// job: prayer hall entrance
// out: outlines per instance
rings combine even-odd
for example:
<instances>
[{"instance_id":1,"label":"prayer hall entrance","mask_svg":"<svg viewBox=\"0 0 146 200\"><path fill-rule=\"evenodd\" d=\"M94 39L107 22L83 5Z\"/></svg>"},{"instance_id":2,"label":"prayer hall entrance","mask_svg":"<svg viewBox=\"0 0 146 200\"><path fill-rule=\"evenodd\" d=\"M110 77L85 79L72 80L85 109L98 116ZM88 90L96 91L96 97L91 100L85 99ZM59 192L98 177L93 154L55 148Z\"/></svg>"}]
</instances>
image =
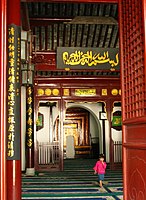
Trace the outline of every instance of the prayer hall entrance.
<instances>
[{"instance_id":1,"label":"prayer hall entrance","mask_svg":"<svg viewBox=\"0 0 146 200\"><path fill-rule=\"evenodd\" d=\"M112 126L117 128L121 127L121 117L120 112L113 113L113 108L115 104L120 102L122 98L123 162L124 188L124 200L146 200L146 194L145 186L146 182L146 175L145 171L146 163L145 153L146 149L145 133L146 127L146 108L145 104L146 100L146 57L146 40L145 36L146 30L146 0L99 0L79 1L75 0L61 1L52 0L51 1L22 0L21 8L19 0L13 0L9 1L3 0L0 3L0 26L1 24L0 41L1 68L0 85L1 91L0 95L1 123L0 146L1 150L0 163L1 170L0 191L1 199L6 200L12 200L21 199L21 164L20 153L21 145L20 138L21 133L25 134L26 142L26 164L27 172L34 171L36 163L39 160L36 133L40 131L43 124L43 116L39 109L39 105L45 104L54 105L58 108L59 112L58 126L59 130L57 136L57 130L53 136L53 126L51 126L52 135L49 139L52 143L49 149L51 162L57 158L57 162L56 169L63 170L63 160L64 156L67 152L67 144L64 139L63 134L69 131L68 124L64 123L66 115L71 107L67 104L74 103L104 102L105 106L101 111L99 117L103 122L107 120L109 131L109 158L111 169L114 169L114 146L112 130ZM27 97L22 100L26 101L26 121L25 132L21 126L24 116L19 117L20 110L20 95ZM22 38L22 47L20 47L20 27L22 23L22 30L27 32ZM21 85L20 82L21 78L26 96L20 92ZM49 118L49 123L52 123L53 118ZM49 107L48 111L51 115L52 111ZM20 8L22 11L22 16L20 17ZM24 51L19 52L24 46ZM22 113L25 108L21 108ZM49 169L53 170L54 166ZM23 56L20 58L21 52Z\"/></svg>"},{"instance_id":2,"label":"prayer hall entrance","mask_svg":"<svg viewBox=\"0 0 146 200\"><path fill-rule=\"evenodd\" d=\"M121 144L122 140L121 121L121 104L116 111L114 104L121 101L120 72L118 22L118 4L78 3L61 3L28 3L28 8L30 20L30 25L32 32L32 57L31 62L35 65L34 84L34 99L35 107L36 131L34 135L35 161L35 169L40 170L63 170L63 164L64 158L91 157L98 157L98 154L105 152L107 161L113 170L122 163L122 155ZM74 114L67 113L73 111L74 105L81 108L85 108L89 113L83 115L91 115L87 117L74 115L79 115L78 111L74 109ZM67 122L67 115L73 115L72 119L77 123L71 123ZM48 16L46 22L41 22L39 16ZM50 12L43 9L48 6ZM72 157L71 155L71 145L72 147ZM72 139L72 145L69 144ZM98 133L95 135L96 129ZM46 115L49 118L46 120ZM116 119L118 123L115 123Z\"/></svg>"},{"instance_id":3,"label":"prayer hall entrance","mask_svg":"<svg viewBox=\"0 0 146 200\"><path fill-rule=\"evenodd\" d=\"M118 78L103 78L105 82L101 84L101 79L95 77L85 78L91 82L85 85L84 84L84 76L79 78L70 78L67 80L59 77L53 80L43 77L35 78L36 83L35 86L35 97L36 119L38 119L36 126L35 145L35 169L40 171L47 170L63 170L63 165L64 159L89 158L97 158L100 152L105 152L107 162L111 161L111 168L115 168L122 163L121 139L122 137L121 125L117 120L121 118L121 105L120 84ZM105 95L104 91L109 91L109 93ZM112 123L107 122L109 118ZM119 93L114 94L115 91ZM111 80L109 84L107 83Z\"/></svg>"}]
</instances>

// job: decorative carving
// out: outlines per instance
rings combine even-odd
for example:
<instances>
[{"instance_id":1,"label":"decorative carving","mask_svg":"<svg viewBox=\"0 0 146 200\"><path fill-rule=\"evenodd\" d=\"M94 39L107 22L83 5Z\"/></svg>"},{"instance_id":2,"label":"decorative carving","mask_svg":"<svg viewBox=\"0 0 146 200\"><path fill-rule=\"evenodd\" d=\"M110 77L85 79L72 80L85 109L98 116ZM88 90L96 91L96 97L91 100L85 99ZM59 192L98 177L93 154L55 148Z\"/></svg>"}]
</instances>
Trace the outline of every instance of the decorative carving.
<instances>
[{"instance_id":1,"label":"decorative carving","mask_svg":"<svg viewBox=\"0 0 146 200\"><path fill-rule=\"evenodd\" d=\"M102 96L107 96L107 89L102 89Z\"/></svg>"},{"instance_id":2,"label":"decorative carving","mask_svg":"<svg viewBox=\"0 0 146 200\"><path fill-rule=\"evenodd\" d=\"M121 95L121 88L119 91L119 95Z\"/></svg>"},{"instance_id":3,"label":"decorative carving","mask_svg":"<svg viewBox=\"0 0 146 200\"><path fill-rule=\"evenodd\" d=\"M59 94L59 90L57 89L53 89L52 93L53 93L54 96L58 96Z\"/></svg>"},{"instance_id":4,"label":"decorative carving","mask_svg":"<svg viewBox=\"0 0 146 200\"><path fill-rule=\"evenodd\" d=\"M51 89L45 89L45 95L50 96L52 92L51 93Z\"/></svg>"},{"instance_id":5,"label":"decorative carving","mask_svg":"<svg viewBox=\"0 0 146 200\"><path fill-rule=\"evenodd\" d=\"M42 54L44 53L42 51L41 54L34 54L32 57L32 63L38 64L42 64L56 66L56 63L55 54L48 54L50 53L46 54Z\"/></svg>"},{"instance_id":6,"label":"decorative carving","mask_svg":"<svg viewBox=\"0 0 146 200\"><path fill-rule=\"evenodd\" d=\"M116 89L112 89L111 94L114 96L118 95L119 91Z\"/></svg>"},{"instance_id":7,"label":"decorative carving","mask_svg":"<svg viewBox=\"0 0 146 200\"><path fill-rule=\"evenodd\" d=\"M37 92L38 95L40 96L44 95L44 90L42 89L38 89Z\"/></svg>"},{"instance_id":8,"label":"decorative carving","mask_svg":"<svg viewBox=\"0 0 146 200\"><path fill-rule=\"evenodd\" d=\"M145 183L143 178L142 175L138 169L134 169L136 170L132 173L130 181L130 195L129 195L131 200L145 200L144 193L145 187ZM137 185L141 185L140 186L139 190L137 189ZM139 184L136 184L137 183Z\"/></svg>"},{"instance_id":9,"label":"decorative carving","mask_svg":"<svg viewBox=\"0 0 146 200\"><path fill-rule=\"evenodd\" d=\"M144 157L143 155L143 159L141 155L140 157L138 156L130 157L133 155L137 154L135 151L132 151L129 155L129 160L128 158L129 166L128 173L130 176L128 178L129 181L128 182L129 187L128 200L145 200L146 192L146 183L145 178L146 180L146 174L144 170L146 166L146 160L145 162ZM137 151L139 152L138 154L140 154L143 152L141 151Z\"/></svg>"},{"instance_id":10,"label":"decorative carving","mask_svg":"<svg viewBox=\"0 0 146 200\"><path fill-rule=\"evenodd\" d=\"M63 92L64 97L65 96L69 96L70 92L69 89L64 89Z\"/></svg>"}]
</instances>

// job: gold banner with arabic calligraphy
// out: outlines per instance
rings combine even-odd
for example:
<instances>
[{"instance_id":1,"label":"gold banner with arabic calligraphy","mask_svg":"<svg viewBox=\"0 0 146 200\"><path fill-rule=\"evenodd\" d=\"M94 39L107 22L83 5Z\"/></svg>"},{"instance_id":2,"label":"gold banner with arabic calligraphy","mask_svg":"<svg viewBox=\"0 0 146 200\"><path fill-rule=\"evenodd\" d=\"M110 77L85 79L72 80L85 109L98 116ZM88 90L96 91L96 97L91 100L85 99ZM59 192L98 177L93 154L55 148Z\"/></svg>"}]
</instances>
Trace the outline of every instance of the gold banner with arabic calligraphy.
<instances>
[{"instance_id":1,"label":"gold banner with arabic calligraphy","mask_svg":"<svg viewBox=\"0 0 146 200\"><path fill-rule=\"evenodd\" d=\"M75 96L95 96L96 94L96 89L75 89Z\"/></svg>"},{"instance_id":2,"label":"gold banner with arabic calligraphy","mask_svg":"<svg viewBox=\"0 0 146 200\"><path fill-rule=\"evenodd\" d=\"M58 47L57 50L57 68L60 69L85 69L107 70L112 70L110 71L118 70L120 69L119 60L119 49L115 48L91 48L71 47L67 47L69 48L63 47Z\"/></svg>"}]
</instances>

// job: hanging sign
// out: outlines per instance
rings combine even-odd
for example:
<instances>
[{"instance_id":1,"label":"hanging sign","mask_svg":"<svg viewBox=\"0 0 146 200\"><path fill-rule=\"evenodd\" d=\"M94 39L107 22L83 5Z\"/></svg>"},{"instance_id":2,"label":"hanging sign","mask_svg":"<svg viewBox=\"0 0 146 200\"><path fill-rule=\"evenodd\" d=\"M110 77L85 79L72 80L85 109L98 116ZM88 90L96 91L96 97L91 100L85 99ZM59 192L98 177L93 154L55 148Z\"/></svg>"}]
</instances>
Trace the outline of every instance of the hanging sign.
<instances>
[{"instance_id":1,"label":"hanging sign","mask_svg":"<svg viewBox=\"0 0 146 200\"><path fill-rule=\"evenodd\" d=\"M27 99L26 104L26 144L28 148L32 148L33 146L33 132L34 122L33 115L34 111L33 106L34 105L33 100L33 88L30 86L28 86L26 92L27 96L26 94L26 101Z\"/></svg>"},{"instance_id":2,"label":"hanging sign","mask_svg":"<svg viewBox=\"0 0 146 200\"><path fill-rule=\"evenodd\" d=\"M38 131L44 127L44 115L43 114L39 112L38 114L38 118L36 122L36 130Z\"/></svg>"},{"instance_id":3,"label":"hanging sign","mask_svg":"<svg viewBox=\"0 0 146 200\"><path fill-rule=\"evenodd\" d=\"M92 48L72 47L58 47L57 50L57 68L60 69L75 69L85 69L107 70L112 70L110 71L118 70L120 69L119 60L119 49L115 48Z\"/></svg>"},{"instance_id":4,"label":"hanging sign","mask_svg":"<svg viewBox=\"0 0 146 200\"><path fill-rule=\"evenodd\" d=\"M7 85L7 160L20 160L20 136L21 132L20 121L20 103L21 105L20 98L20 77L21 57L21 38L20 40L21 33L21 29L20 27L13 24L12 24L8 26L8 61L7 80L8 84Z\"/></svg>"},{"instance_id":5,"label":"hanging sign","mask_svg":"<svg viewBox=\"0 0 146 200\"><path fill-rule=\"evenodd\" d=\"M122 128L122 120L121 111L117 111L113 113L112 125L112 129L113 128L117 130L121 130Z\"/></svg>"}]
</instances>

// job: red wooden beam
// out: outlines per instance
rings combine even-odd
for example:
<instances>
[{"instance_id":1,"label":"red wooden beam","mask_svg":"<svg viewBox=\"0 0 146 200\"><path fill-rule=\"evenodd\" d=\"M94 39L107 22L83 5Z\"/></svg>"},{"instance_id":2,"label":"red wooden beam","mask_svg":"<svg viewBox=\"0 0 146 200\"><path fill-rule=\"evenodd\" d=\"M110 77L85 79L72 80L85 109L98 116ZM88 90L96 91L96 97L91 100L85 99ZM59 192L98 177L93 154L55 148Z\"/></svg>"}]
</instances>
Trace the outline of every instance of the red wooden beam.
<instances>
[{"instance_id":1,"label":"red wooden beam","mask_svg":"<svg viewBox=\"0 0 146 200\"><path fill-rule=\"evenodd\" d=\"M7 64L6 45L6 38L7 22L6 18L7 14L7 0L1 0L0 3L0 112L1 110L0 115L0 199L2 200L6 200L6 183L7 185L6 176L6 147L5 143L6 139L6 123L5 125L6 119L6 97L5 99L6 93L6 68Z\"/></svg>"},{"instance_id":2,"label":"red wooden beam","mask_svg":"<svg viewBox=\"0 0 146 200\"><path fill-rule=\"evenodd\" d=\"M57 3L55 2L60 3L118 3L118 0L41 0L41 2L42 2ZM40 2L40 0L21 0L21 2Z\"/></svg>"}]
</instances>

